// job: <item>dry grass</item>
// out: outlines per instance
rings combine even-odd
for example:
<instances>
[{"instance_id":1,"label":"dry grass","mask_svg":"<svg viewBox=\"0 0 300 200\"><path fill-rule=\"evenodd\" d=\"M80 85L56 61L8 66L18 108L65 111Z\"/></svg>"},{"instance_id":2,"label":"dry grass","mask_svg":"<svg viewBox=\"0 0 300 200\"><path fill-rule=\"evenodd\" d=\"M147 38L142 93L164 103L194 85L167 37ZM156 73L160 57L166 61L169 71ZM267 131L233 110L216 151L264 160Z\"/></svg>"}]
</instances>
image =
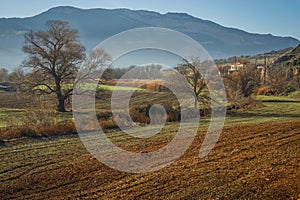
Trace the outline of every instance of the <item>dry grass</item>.
<instances>
[{"instance_id":1,"label":"dry grass","mask_svg":"<svg viewBox=\"0 0 300 200\"><path fill-rule=\"evenodd\" d=\"M158 80L142 79L121 79L119 80L115 79L113 80L108 80L103 84L110 85L114 85L118 84L119 86L132 87L137 87L139 85L154 84L158 85L163 83L163 81L162 80Z\"/></svg>"},{"instance_id":2,"label":"dry grass","mask_svg":"<svg viewBox=\"0 0 300 200\"><path fill-rule=\"evenodd\" d=\"M111 129L118 128L118 126L115 121L111 118L110 119L104 120L99 120L99 123L102 129Z\"/></svg>"},{"instance_id":3,"label":"dry grass","mask_svg":"<svg viewBox=\"0 0 300 200\"><path fill-rule=\"evenodd\" d=\"M29 137L46 137L64 135L75 133L76 133L76 129L74 123L70 121L66 121L68 122L62 122L50 125L35 125L27 126L29 125L24 126L20 126L3 128L0 129L0 137L4 140L14 139L18 138Z\"/></svg>"}]
</instances>

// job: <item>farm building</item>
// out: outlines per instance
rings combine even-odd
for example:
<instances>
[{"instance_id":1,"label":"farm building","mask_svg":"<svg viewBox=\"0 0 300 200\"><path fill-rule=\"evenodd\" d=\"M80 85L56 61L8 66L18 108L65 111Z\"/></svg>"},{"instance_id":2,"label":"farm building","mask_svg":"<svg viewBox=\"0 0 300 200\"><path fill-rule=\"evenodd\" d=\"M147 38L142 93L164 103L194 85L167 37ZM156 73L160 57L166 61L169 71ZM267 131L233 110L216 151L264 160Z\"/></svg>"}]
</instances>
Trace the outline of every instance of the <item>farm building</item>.
<instances>
[{"instance_id":1,"label":"farm building","mask_svg":"<svg viewBox=\"0 0 300 200\"><path fill-rule=\"evenodd\" d=\"M231 65L230 69L228 70L228 74L232 73L233 72L237 71L244 67L244 64L243 64L239 62L236 63Z\"/></svg>"}]
</instances>

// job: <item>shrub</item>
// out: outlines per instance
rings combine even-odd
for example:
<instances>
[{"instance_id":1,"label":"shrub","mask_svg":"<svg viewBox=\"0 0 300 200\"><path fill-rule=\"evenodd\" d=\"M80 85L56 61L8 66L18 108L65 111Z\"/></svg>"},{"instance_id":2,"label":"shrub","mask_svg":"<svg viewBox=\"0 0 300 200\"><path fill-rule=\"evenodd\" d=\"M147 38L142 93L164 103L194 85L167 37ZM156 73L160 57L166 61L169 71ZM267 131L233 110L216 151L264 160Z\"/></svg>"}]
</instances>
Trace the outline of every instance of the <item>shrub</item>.
<instances>
[{"instance_id":1,"label":"shrub","mask_svg":"<svg viewBox=\"0 0 300 200\"><path fill-rule=\"evenodd\" d=\"M260 83L260 73L256 68L255 66L251 65L244 67L238 71L228 75L224 76L224 82L228 101L231 105L229 109L235 109L246 108L250 106L249 103L253 103L255 102L251 97L251 96L257 89ZM262 89L260 89L260 94L262 91Z\"/></svg>"},{"instance_id":2,"label":"shrub","mask_svg":"<svg viewBox=\"0 0 300 200\"><path fill-rule=\"evenodd\" d=\"M270 96L278 94L278 91L274 88L270 86L262 86L258 88L257 88L254 93L257 95L263 95Z\"/></svg>"},{"instance_id":3,"label":"shrub","mask_svg":"<svg viewBox=\"0 0 300 200\"><path fill-rule=\"evenodd\" d=\"M38 125L40 126L35 126L33 129L37 136L48 136L63 135L72 134L76 133L76 129L74 123L71 121L65 121L67 122L62 122L52 125L48 126L44 126Z\"/></svg>"},{"instance_id":4,"label":"shrub","mask_svg":"<svg viewBox=\"0 0 300 200\"><path fill-rule=\"evenodd\" d=\"M104 129L109 129L118 128L118 126L114 120L112 119L109 119L105 120L100 120L99 123L102 128L102 129L106 130Z\"/></svg>"},{"instance_id":5,"label":"shrub","mask_svg":"<svg viewBox=\"0 0 300 200\"><path fill-rule=\"evenodd\" d=\"M151 106L152 105L146 105L148 106L141 107L131 108L129 111L131 117L134 122L137 122L145 124L149 124L150 122L149 114L149 110Z\"/></svg>"},{"instance_id":6,"label":"shrub","mask_svg":"<svg viewBox=\"0 0 300 200\"><path fill-rule=\"evenodd\" d=\"M112 118L112 113L110 112L100 112L102 113L97 113L96 115L98 120L110 120L108 119Z\"/></svg>"},{"instance_id":7,"label":"shrub","mask_svg":"<svg viewBox=\"0 0 300 200\"><path fill-rule=\"evenodd\" d=\"M264 106L261 101L256 100L250 97L245 99L244 99L242 103L242 107L240 108L244 109L248 109L259 108L264 107Z\"/></svg>"},{"instance_id":8,"label":"shrub","mask_svg":"<svg viewBox=\"0 0 300 200\"><path fill-rule=\"evenodd\" d=\"M150 103L149 105L143 107L133 108L130 109L130 115L133 121L145 124L149 124L150 122L149 112L151 107ZM164 105L164 109L165 109L167 115L166 117L166 121L169 122L176 121L180 121L181 117L181 112L180 107L175 107L168 105ZM154 121L161 121L163 116L163 113L161 113L157 112L156 115L158 116L154 116Z\"/></svg>"},{"instance_id":9,"label":"shrub","mask_svg":"<svg viewBox=\"0 0 300 200\"><path fill-rule=\"evenodd\" d=\"M55 108L48 102L40 98L36 97L37 98L32 98L32 100L30 104L22 116L22 120L23 124L22 125L30 127L40 125L45 126L49 126L54 124L55 122Z\"/></svg>"},{"instance_id":10,"label":"shrub","mask_svg":"<svg viewBox=\"0 0 300 200\"><path fill-rule=\"evenodd\" d=\"M76 133L76 129L74 123L70 121L65 121L67 122L62 122L52 125L43 125L29 126L9 127L0 129L0 137L4 139L9 139L27 137L46 137L60 135L64 135L72 133Z\"/></svg>"},{"instance_id":11,"label":"shrub","mask_svg":"<svg viewBox=\"0 0 300 200\"><path fill-rule=\"evenodd\" d=\"M16 138L29 137L33 137L37 136L32 128L27 127L23 126L21 127L9 127L0 129L0 134L3 139L11 139Z\"/></svg>"},{"instance_id":12,"label":"shrub","mask_svg":"<svg viewBox=\"0 0 300 200\"><path fill-rule=\"evenodd\" d=\"M255 92L256 95L276 96L281 95L287 95L292 92L296 91L296 88L294 86L290 85L285 85L281 86L277 85L279 86L262 86L256 89Z\"/></svg>"},{"instance_id":13,"label":"shrub","mask_svg":"<svg viewBox=\"0 0 300 200\"><path fill-rule=\"evenodd\" d=\"M297 90L295 86L289 85L288 85L284 87L283 95L287 95L292 92L295 92Z\"/></svg>"},{"instance_id":14,"label":"shrub","mask_svg":"<svg viewBox=\"0 0 300 200\"><path fill-rule=\"evenodd\" d=\"M260 108L264 106L260 101L256 100L251 97L249 97L247 98L242 99L238 102L232 103L230 107L229 106L228 110L247 109Z\"/></svg>"},{"instance_id":15,"label":"shrub","mask_svg":"<svg viewBox=\"0 0 300 200\"><path fill-rule=\"evenodd\" d=\"M164 105L167 115L167 122L180 121L181 117L181 114L180 107L174 107L167 105L165 107Z\"/></svg>"},{"instance_id":16,"label":"shrub","mask_svg":"<svg viewBox=\"0 0 300 200\"><path fill-rule=\"evenodd\" d=\"M300 99L300 90L296 90L298 91L294 91L290 93L289 92L289 97L297 99Z\"/></svg>"}]
</instances>

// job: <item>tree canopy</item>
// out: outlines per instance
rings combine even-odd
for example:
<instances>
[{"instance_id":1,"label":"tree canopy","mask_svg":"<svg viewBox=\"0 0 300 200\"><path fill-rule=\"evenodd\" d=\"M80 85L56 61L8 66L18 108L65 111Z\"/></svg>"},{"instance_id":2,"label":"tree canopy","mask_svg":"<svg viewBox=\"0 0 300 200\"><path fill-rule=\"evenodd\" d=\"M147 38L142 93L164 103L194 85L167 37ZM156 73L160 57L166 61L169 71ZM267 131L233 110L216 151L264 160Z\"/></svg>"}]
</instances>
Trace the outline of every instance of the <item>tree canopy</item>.
<instances>
[{"instance_id":1,"label":"tree canopy","mask_svg":"<svg viewBox=\"0 0 300 200\"><path fill-rule=\"evenodd\" d=\"M31 68L30 72L24 81L26 88L30 90L48 94L55 93L58 101L57 110L61 112L65 112L65 100L72 94L73 86L65 88L62 84L70 84L74 80L80 64L85 58L85 48L78 40L79 36L78 31L70 28L69 23L65 21L54 20L46 23L47 31L31 31L25 34L25 42L22 50L29 55L23 66Z\"/></svg>"}]
</instances>

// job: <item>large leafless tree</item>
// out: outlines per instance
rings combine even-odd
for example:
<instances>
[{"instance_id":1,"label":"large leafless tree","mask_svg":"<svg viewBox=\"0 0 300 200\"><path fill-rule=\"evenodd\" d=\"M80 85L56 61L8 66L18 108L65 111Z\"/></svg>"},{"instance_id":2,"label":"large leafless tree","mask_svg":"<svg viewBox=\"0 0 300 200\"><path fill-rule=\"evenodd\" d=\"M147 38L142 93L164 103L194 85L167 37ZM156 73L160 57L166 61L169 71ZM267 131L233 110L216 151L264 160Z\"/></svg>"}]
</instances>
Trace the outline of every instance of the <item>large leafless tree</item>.
<instances>
[{"instance_id":1,"label":"large leafless tree","mask_svg":"<svg viewBox=\"0 0 300 200\"><path fill-rule=\"evenodd\" d=\"M65 102L72 93L74 86L73 82L76 76L80 63L82 63L85 58L85 49L83 45L79 43L78 39L79 35L77 30L71 29L68 22L56 20L46 22L47 31L36 31L38 32L31 31L25 34L25 43L23 47L23 51L28 54L28 58L23 65L31 69L24 82L26 84L26 88L32 91L38 91L42 93L55 94L57 98L57 111L62 112L66 111L65 106ZM103 51L100 56L107 56Z\"/></svg>"}]
</instances>

